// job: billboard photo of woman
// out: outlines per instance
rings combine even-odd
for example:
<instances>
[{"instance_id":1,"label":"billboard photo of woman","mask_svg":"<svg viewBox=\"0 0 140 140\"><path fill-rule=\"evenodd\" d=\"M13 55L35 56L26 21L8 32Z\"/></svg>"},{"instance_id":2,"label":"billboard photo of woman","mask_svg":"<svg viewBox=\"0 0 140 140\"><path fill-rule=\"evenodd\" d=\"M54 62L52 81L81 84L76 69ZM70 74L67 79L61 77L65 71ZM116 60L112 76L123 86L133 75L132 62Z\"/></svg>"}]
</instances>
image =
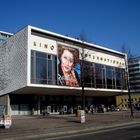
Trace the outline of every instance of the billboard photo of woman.
<instances>
[{"instance_id":1,"label":"billboard photo of woman","mask_svg":"<svg viewBox=\"0 0 140 140\"><path fill-rule=\"evenodd\" d=\"M79 53L78 49L73 48L62 45L58 45L58 57L59 61L58 66L58 75L59 85L68 86L73 86L73 87L81 85L80 84L80 70L79 57Z\"/></svg>"}]
</instances>

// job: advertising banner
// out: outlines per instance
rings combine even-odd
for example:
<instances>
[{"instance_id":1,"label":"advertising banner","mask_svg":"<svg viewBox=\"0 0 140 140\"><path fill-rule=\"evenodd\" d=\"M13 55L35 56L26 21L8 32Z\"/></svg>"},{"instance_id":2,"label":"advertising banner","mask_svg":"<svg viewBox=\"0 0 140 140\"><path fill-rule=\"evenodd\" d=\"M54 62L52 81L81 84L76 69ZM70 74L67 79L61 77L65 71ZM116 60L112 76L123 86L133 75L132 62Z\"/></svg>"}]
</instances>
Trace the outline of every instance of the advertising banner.
<instances>
[{"instance_id":1,"label":"advertising banner","mask_svg":"<svg viewBox=\"0 0 140 140\"><path fill-rule=\"evenodd\" d=\"M59 85L66 86L71 86L76 87L80 86L80 72L79 55L79 51L78 49L67 46L66 46L59 44L58 45L58 75Z\"/></svg>"}]
</instances>

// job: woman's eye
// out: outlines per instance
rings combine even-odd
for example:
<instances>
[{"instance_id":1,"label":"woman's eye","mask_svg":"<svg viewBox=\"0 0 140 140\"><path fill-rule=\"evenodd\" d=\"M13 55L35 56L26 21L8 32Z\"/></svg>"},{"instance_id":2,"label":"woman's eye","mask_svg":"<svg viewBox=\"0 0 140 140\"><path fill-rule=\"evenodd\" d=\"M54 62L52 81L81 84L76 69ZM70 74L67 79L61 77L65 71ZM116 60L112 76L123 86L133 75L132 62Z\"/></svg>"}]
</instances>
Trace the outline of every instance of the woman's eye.
<instances>
[{"instance_id":1,"label":"woman's eye","mask_svg":"<svg viewBox=\"0 0 140 140\"><path fill-rule=\"evenodd\" d=\"M73 63L73 59L68 60L72 63Z\"/></svg>"}]
</instances>

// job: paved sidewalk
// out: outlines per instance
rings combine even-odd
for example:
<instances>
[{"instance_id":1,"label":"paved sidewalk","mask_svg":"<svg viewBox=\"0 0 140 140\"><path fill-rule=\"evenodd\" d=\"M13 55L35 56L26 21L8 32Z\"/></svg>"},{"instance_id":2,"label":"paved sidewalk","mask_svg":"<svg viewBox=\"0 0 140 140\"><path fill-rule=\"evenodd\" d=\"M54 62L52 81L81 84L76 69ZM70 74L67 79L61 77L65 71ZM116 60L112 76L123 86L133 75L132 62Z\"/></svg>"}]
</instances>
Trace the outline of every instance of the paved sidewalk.
<instances>
[{"instance_id":1,"label":"paved sidewalk","mask_svg":"<svg viewBox=\"0 0 140 140\"><path fill-rule=\"evenodd\" d=\"M96 131L102 129L106 129L108 128L121 126L131 124L135 124L140 123L140 112L135 112L134 115L134 119L130 118L130 112L124 112L112 112L100 113L90 114L86 114L86 123L80 123L80 117L76 117L73 115L59 115L39 116L13 116L12 125L10 129L4 129L0 128L0 139L3 140L11 140L18 139L16 140L27 139L33 139L41 136L42 137L51 137L59 135L68 134L78 133L90 131Z\"/></svg>"}]
</instances>

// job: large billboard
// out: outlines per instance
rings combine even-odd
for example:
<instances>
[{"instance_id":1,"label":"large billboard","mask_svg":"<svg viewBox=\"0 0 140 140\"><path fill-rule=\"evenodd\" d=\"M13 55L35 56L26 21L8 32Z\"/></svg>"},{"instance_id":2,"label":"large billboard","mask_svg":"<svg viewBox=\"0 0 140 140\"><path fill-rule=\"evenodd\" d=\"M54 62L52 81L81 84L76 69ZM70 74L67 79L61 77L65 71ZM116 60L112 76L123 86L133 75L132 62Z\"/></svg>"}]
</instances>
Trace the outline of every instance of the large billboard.
<instances>
[{"instance_id":1,"label":"large billboard","mask_svg":"<svg viewBox=\"0 0 140 140\"><path fill-rule=\"evenodd\" d=\"M58 75L59 85L66 86L71 86L76 87L80 86L80 72L79 55L79 50L75 48L71 48L71 47L60 44L58 44Z\"/></svg>"}]
</instances>

